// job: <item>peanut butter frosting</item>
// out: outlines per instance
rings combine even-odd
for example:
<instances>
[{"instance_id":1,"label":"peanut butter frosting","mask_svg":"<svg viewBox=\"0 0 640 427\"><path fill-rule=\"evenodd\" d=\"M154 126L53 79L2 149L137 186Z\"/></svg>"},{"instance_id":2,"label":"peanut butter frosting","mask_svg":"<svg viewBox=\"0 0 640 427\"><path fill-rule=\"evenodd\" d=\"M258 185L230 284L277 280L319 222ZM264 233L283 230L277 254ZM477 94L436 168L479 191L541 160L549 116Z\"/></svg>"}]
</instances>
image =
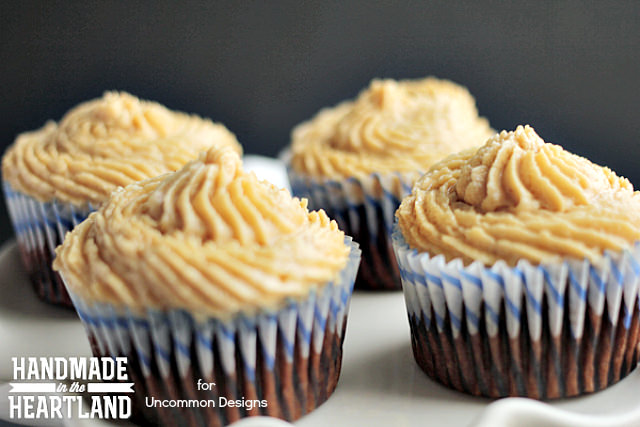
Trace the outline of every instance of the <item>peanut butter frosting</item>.
<instances>
[{"instance_id":1,"label":"peanut butter frosting","mask_svg":"<svg viewBox=\"0 0 640 427\"><path fill-rule=\"evenodd\" d=\"M174 173L140 182L114 192L110 200L67 235L63 244L57 248L54 269L60 272L70 290L88 300L118 304L135 309L154 308L186 308L195 313L220 316L277 306L288 298L299 298L335 279L346 265L350 249L344 242L344 235L323 211L308 211L306 199L292 198L287 190L279 189L242 169L240 157L230 149L213 148Z\"/></svg>"},{"instance_id":2,"label":"peanut butter frosting","mask_svg":"<svg viewBox=\"0 0 640 427\"><path fill-rule=\"evenodd\" d=\"M606 250L619 251L628 248L640 239L640 195L627 179L618 176L608 168L599 166L556 145L544 142L530 126L519 126L515 131L498 133L477 150L468 150L451 156L434 166L415 185L411 195L404 199L396 214L401 232L409 246L434 256L442 254L448 260L460 257L466 264L477 260L487 265L503 260L513 266L521 259L539 263L565 258L588 259L592 262L600 261Z\"/></svg>"},{"instance_id":3,"label":"peanut butter frosting","mask_svg":"<svg viewBox=\"0 0 640 427\"><path fill-rule=\"evenodd\" d=\"M487 120L478 116L475 101L466 88L449 81L429 77L418 80L375 80L353 101L346 101L335 107L320 111L313 119L298 126L292 132L292 150L291 166L297 172L316 177L326 177L336 179L352 176L361 177L375 172L382 173L395 172L413 174L416 178L434 163L447 155L469 147L481 146L493 133Z\"/></svg>"},{"instance_id":4,"label":"peanut butter frosting","mask_svg":"<svg viewBox=\"0 0 640 427\"><path fill-rule=\"evenodd\" d=\"M58 124L50 121L41 129L21 134L5 154L2 161L3 178L15 189L43 202L58 200L80 206L89 202L97 206L106 200L112 191L121 186L176 170L189 161L195 159L199 153L215 145L227 145L240 152L241 148L234 135L223 126L193 115L171 111L158 103L141 100L127 93L107 92L103 97L83 103L69 111Z\"/></svg>"}]
</instances>

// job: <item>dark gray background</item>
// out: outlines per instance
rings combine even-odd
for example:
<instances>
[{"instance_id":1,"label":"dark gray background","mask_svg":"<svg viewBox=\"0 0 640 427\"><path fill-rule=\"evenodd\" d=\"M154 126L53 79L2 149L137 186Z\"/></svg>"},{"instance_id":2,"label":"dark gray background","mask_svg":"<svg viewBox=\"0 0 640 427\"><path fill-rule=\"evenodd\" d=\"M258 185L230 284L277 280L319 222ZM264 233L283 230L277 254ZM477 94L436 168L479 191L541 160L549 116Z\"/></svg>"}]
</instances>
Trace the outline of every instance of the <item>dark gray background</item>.
<instances>
[{"instance_id":1,"label":"dark gray background","mask_svg":"<svg viewBox=\"0 0 640 427\"><path fill-rule=\"evenodd\" d=\"M126 90L142 98L159 101L170 108L201 114L223 123L236 134L248 153L274 155L288 143L290 129L320 108L354 96L374 77L408 78L435 75L466 85L476 97L479 109L496 129L510 129L529 122L546 139L608 166L640 185L640 173L637 169L639 122L640 2L427 2L389 2L345 1L220 2L202 3L175 1L137 2L3 2L0 17L0 81L2 85L0 108L0 144L3 150L19 132L40 127L48 118L59 120L65 111L84 100L100 96L105 89ZM0 209L0 242L12 235L3 205Z\"/></svg>"}]
</instances>

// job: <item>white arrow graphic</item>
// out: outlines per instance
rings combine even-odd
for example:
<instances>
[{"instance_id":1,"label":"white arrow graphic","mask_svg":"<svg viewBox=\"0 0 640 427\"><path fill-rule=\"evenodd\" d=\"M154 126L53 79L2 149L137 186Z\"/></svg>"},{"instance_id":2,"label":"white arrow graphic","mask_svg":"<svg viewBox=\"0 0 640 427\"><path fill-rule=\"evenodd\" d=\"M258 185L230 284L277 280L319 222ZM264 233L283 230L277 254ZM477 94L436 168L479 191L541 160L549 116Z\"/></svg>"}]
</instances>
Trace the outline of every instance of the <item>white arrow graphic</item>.
<instances>
[{"instance_id":1,"label":"white arrow graphic","mask_svg":"<svg viewBox=\"0 0 640 427\"><path fill-rule=\"evenodd\" d=\"M90 393L133 393L132 387L134 383L88 383L87 386L88 386L87 391Z\"/></svg>"},{"instance_id":2,"label":"white arrow graphic","mask_svg":"<svg viewBox=\"0 0 640 427\"><path fill-rule=\"evenodd\" d=\"M11 393L56 393L56 383L10 383L11 389L8 391Z\"/></svg>"}]
</instances>

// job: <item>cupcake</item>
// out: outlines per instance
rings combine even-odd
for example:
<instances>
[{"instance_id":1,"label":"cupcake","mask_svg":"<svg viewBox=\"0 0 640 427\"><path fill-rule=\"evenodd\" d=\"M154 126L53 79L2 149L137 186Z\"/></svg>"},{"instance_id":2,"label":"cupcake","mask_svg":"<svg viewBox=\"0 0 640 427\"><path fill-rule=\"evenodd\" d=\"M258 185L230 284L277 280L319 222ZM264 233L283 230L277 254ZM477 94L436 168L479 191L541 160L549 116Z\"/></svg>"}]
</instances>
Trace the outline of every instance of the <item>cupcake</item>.
<instances>
[{"instance_id":1,"label":"cupcake","mask_svg":"<svg viewBox=\"0 0 640 427\"><path fill-rule=\"evenodd\" d=\"M213 148L175 173L133 184L114 192L110 200L69 233L58 250L53 266L61 274L79 316L85 326L95 356L127 357L129 381L134 381L134 410L136 421L157 425L225 425L247 416L268 415L292 421L313 410L332 394L339 376L347 312L360 255L359 249L323 211L308 211L305 202L241 169L241 159L233 150ZM169 399L214 402L206 406L175 409L152 405ZM199 386L202 382L211 385L207 390Z\"/></svg>"},{"instance_id":2,"label":"cupcake","mask_svg":"<svg viewBox=\"0 0 640 427\"><path fill-rule=\"evenodd\" d=\"M390 240L395 212L403 196L410 192L413 182L433 164L447 155L469 147L479 146L493 133L486 119L478 117L474 99L465 88L449 81L428 78L420 80L375 80L355 99L321 111L311 120L301 124L293 130L291 149L285 154L293 195L309 198L310 208L324 208L330 217L336 219L341 229L361 244L363 259L356 282L356 289L400 289L400 279Z\"/></svg>"},{"instance_id":3,"label":"cupcake","mask_svg":"<svg viewBox=\"0 0 640 427\"><path fill-rule=\"evenodd\" d=\"M515 131L498 133L477 150L466 150L435 165L416 183L410 196L404 199L396 214L398 221L392 237L401 272L404 294L410 322L413 352L418 365L432 378L459 391L488 397L521 396L544 399L574 396L601 390L623 378L637 366L639 351L638 292L640 267L640 195L625 178L553 144L545 143L531 127L518 127Z\"/></svg>"},{"instance_id":4,"label":"cupcake","mask_svg":"<svg viewBox=\"0 0 640 427\"><path fill-rule=\"evenodd\" d=\"M126 93L106 92L103 97L79 105L68 112L59 123L49 122L41 129L21 134L5 153L2 162L3 187L6 202L24 263L39 297L51 303L70 306L71 302L60 279L50 268L54 250L62 241L66 232L83 220L89 213L107 200L112 191L121 186L176 170L189 161L195 159L200 152L217 145L228 146L240 152L241 148L234 136L223 126L195 116L171 111L156 103L140 100Z\"/></svg>"}]
</instances>

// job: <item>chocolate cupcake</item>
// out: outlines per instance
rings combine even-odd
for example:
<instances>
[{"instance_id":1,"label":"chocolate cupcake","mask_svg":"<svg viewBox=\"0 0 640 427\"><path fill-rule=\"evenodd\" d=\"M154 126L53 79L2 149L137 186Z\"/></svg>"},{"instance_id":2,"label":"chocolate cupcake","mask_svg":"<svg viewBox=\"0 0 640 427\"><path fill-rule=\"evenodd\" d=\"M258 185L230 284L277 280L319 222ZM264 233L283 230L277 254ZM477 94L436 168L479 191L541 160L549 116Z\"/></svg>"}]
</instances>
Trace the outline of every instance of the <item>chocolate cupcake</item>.
<instances>
[{"instance_id":1,"label":"chocolate cupcake","mask_svg":"<svg viewBox=\"0 0 640 427\"><path fill-rule=\"evenodd\" d=\"M128 186L113 193L111 199L72 231L58 249L54 267L61 274L90 339L95 356L127 356L129 379L134 381L136 421L156 425L225 425L247 416L268 415L294 421L323 403L334 390L339 376L347 312L360 255L359 249L323 211L308 211L305 202L241 169L240 156L228 149L211 149L177 172ZM212 406L173 409L148 405L149 400L214 401ZM216 384L207 390L198 388L199 383ZM229 406L229 400L242 404Z\"/></svg>"},{"instance_id":2,"label":"chocolate cupcake","mask_svg":"<svg viewBox=\"0 0 640 427\"><path fill-rule=\"evenodd\" d=\"M573 396L601 390L621 379L637 366L639 351L638 293L640 264L640 195L625 178L552 144L546 143L528 126L497 134L478 150L468 150L452 156L432 167L417 183L398 209L393 241L400 267L411 329L413 352L418 365L431 377L448 386L467 393L492 397L521 396L545 399Z\"/></svg>"},{"instance_id":3,"label":"chocolate cupcake","mask_svg":"<svg viewBox=\"0 0 640 427\"><path fill-rule=\"evenodd\" d=\"M189 161L195 159L200 152L217 145L229 146L241 153L241 148L234 136L224 127L198 117L171 111L156 103L140 100L126 93L106 92L103 97L79 105L68 112L59 123L49 122L41 129L19 135L13 145L8 148L2 160L3 187L7 206L15 231L22 258L38 295L47 302L70 306L71 302L60 279L51 269L54 250L63 240L64 235L107 199L113 190L121 186L176 170Z\"/></svg>"},{"instance_id":4,"label":"chocolate cupcake","mask_svg":"<svg viewBox=\"0 0 640 427\"><path fill-rule=\"evenodd\" d=\"M463 149L480 145L493 133L486 119L478 117L474 99L465 88L445 80L428 78L420 80L375 80L355 99L321 111L311 120L293 129L291 149L285 154L293 195L310 199L310 208L324 208L330 217L336 219L340 227L362 245L363 259L356 282L356 289L401 289L400 280L390 240L395 212L403 196L410 192L413 182L434 163L448 155Z\"/></svg>"}]
</instances>

